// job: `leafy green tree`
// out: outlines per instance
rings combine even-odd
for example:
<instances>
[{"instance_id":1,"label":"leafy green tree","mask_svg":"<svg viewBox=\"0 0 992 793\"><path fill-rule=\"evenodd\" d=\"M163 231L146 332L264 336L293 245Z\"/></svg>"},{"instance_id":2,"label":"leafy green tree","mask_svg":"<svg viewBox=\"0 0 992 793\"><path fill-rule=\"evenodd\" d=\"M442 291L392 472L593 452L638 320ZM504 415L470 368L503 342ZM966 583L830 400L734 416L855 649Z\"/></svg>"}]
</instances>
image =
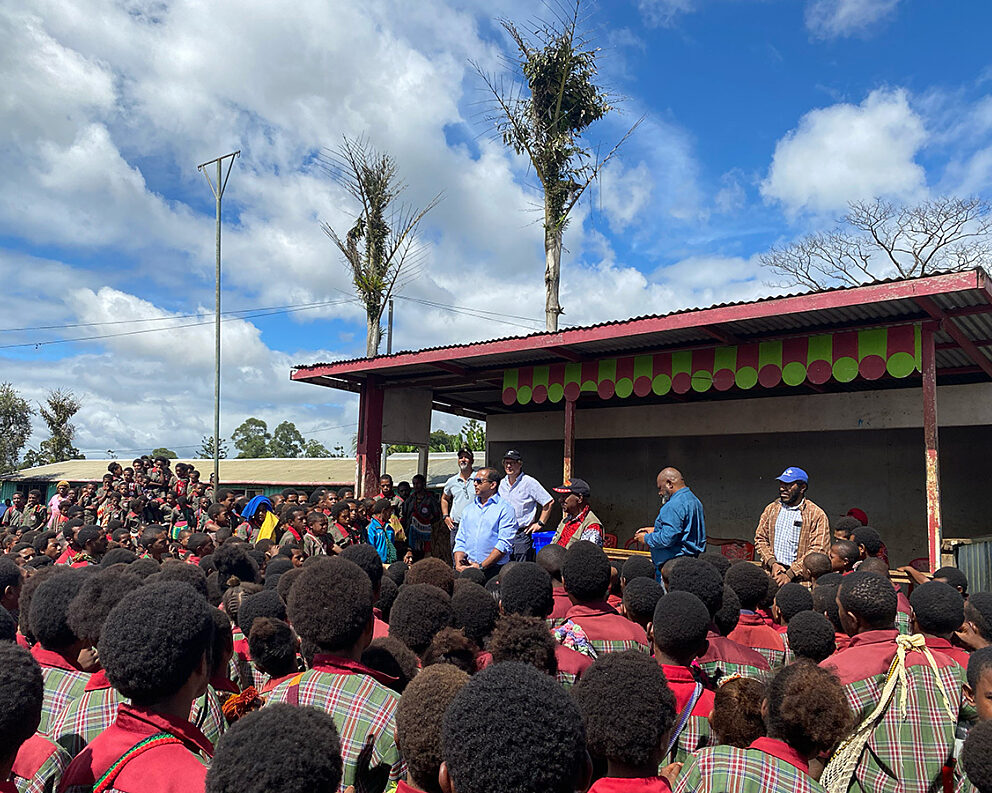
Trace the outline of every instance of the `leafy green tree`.
<instances>
[{"instance_id":1,"label":"leafy green tree","mask_svg":"<svg viewBox=\"0 0 992 793\"><path fill-rule=\"evenodd\" d=\"M35 412L28 401L22 398L9 382L0 384L0 474L15 470L22 450L31 434L31 417Z\"/></svg>"},{"instance_id":2,"label":"leafy green tree","mask_svg":"<svg viewBox=\"0 0 992 793\"><path fill-rule=\"evenodd\" d=\"M447 433L442 430L435 430L430 433L429 440L429 450L436 452L456 452L461 446L461 436Z\"/></svg>"},{"instance_id":3,"label":"leafy green tree","mask_svg":"<svg viewBox=\"0 0 992 793\"><path fill-rule=\"evenodd\" d=\"M31 451L24 457L24 467L32 467L75 459L86 459L73 444L75 433L75 427L71 422L72 417L80 410L81 404L72 391L65 389L57 389L49 392L44 404L39 406L39 412L49 431L49 438L41 442L37 452Z\"/></svg>"},{"instance_id":4,"label":"leafy green tree","mask_svg":"<svg viewBox=\"0 0 992 793\"><path fill-rule=\"evenodd\" d=\"M249 417L233 431L231 440L238 451L237 458L262 458L272 456L269 452L269 442L271 438L265 421L254 417Z\"/></svg>"},{"instance_id":5,"label":"leafy green tree","mask_svg":"<svg viewBox=\"0 0 992 793\"><path fill-rule=\"evenodd\" d=\"M581 136L588 127L614 109L607 94L596 85L598 48L592 47L579 31L581 0L575 0L569 13L558 13L552 22L538 24L531 37L526 36L510 20L499 21L518 48L513 79L506 81L488 74L476 63L475 68L494 98L492 110L486 119L493 124L500 139L517 153L528 157L544 194L546 325L548 331L557 331L559 314L564 313L558 301L563 234L572 210L587 188L640 121L632 127L604 158L600 159L594 150L583 143Z\"/></svg>"},{"instance_id":6,"label":"leafy green tree","mask_svg":"<svg viewBox=\"0 0 992 793\"><path fill-rule=\"evenodd\" d=\"M178 455L173 451L164 447L159 447L152 450L150 454L151 458L162 457L170 459L177 459Z\"/></svg>"},{"instance_id":7,"label":"leafy green tree","mask_svg":"<svg viewBox=\"0 0 992 793\"><path fill-rule=\"evenodd\" d=\"M322 444L318 441L314 439L308 439L305 444L302 457L309 458L328 458L336 456L343 456L343 447L341 455L335 455Z\"/></svg>"},{"instance_id":8,"label":"leafy green tree","mask_svg":"<svg viewBox=\"0 0 992 793\"><path fill-rule=\"evenodd\" d=\"M475 419L471 419L462 428L459 434L463 446L473 451L484 451L486 447L486 427Z\"/></svg>"},{"instance_id":9,"label":"leafy green tree","mask_svg":"<svg viewBox=\"0 0 992 793\"><path fill-rule=\"evenodd\" d=\"M304 456L306 440L293 423L288 421L283 421L274 429L271 439L268 444L268 457L285 458L296 458Z\"/></svg>"},{"instance_id":10,"label":"leafy green tree","mask_svg":"<svg viewBox=\"0 0 992 793\"><path fill-rule=\"evenodd\" d=\"M204 436L201 440L201 446L197 453L197 458L202 459L213 459L214 455L214 436ZM222 459L227 458L228 454L227 442L224 438L220 438L218 458Z\"/></svg>"},{"instance_id":11,"label":"leafy green tree","mask_svg":"<svg viewBox=\"0 0 992 793\"><path fill-rule=\"evenodd\" d=\"M343 458L347 456L345 448L340 444L335 444L329 456L329 457L334 458Z\"/></svg>"}]
</instances>

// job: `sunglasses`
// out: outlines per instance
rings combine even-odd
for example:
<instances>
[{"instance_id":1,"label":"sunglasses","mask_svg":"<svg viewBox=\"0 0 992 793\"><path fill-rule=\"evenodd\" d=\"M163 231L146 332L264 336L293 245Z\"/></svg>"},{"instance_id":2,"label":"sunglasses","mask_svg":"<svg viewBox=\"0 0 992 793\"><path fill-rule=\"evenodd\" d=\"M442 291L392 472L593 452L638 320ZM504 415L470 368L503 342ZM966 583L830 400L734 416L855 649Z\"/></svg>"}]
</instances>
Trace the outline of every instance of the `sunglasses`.
<instances>
[{"instance_id":1,"label":"sunglasses","mask_svg":"<svg viewBox=\"0 0 992 793\"><path fill-rule=\"evenodd\" d=\"M477 477L472 479L473 482L478 483L488 482L492 480L490 480L486 478Z\"/></svg>"}]
</instances>

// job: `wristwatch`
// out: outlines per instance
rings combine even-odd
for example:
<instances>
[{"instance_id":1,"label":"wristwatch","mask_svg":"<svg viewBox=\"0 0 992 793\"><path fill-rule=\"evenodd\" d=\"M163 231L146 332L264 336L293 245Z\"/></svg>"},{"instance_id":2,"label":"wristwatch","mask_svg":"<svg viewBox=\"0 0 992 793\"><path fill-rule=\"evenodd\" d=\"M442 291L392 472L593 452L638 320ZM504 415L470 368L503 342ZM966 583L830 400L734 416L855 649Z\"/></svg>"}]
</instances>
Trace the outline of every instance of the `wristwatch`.
<instances>
[{"instance_id":1,"label":"wristwatch","mask_svg":"<svg viewBox=\"0 0 992 793\"><path fill-rule=\"evenodd\" d=\"M537 524L543 528L546 526L545 522L542 520L539 519L535 522L537 522Z\"/></svg>"}]
</instances>

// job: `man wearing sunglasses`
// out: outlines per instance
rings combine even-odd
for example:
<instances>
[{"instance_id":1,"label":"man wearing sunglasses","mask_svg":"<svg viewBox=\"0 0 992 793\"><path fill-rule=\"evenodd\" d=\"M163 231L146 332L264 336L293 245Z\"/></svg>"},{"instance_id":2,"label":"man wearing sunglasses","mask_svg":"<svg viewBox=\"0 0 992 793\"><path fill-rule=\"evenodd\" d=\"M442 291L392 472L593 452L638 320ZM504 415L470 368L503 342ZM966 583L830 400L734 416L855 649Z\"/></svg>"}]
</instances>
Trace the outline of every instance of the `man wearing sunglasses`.
<instances>
[{"instance_id":1,"label":"man wearing sunglasses","mask_svg":"<svg viewBox=\"0 0 992 793\"><path fill-rule=\"evenodd\" d=\"M476 473L473 482L475 495L462 512L454 547L454 560L456 572L471 567L480 568L489 580L498 573L502 565L509 561L517 528L516 516L513 507L498 495L499 475L494 468L483 468Z\"/></svg>"}]
</instances>

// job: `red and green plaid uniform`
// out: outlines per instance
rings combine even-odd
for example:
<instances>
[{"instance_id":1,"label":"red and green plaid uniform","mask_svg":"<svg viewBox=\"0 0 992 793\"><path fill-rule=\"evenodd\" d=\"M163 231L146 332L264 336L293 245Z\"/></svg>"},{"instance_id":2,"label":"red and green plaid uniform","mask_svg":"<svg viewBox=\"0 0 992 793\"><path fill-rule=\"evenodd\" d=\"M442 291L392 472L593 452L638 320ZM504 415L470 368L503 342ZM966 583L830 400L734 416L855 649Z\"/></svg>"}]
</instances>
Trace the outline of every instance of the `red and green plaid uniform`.
<instances>
[{"instance_id":1,"label":"red and green plaid uniform","mask_svg":"<svg viewBox=\"0 0 992 793\"><path fill-rule=\"evenodd\" d=\"M371 767L384 763L391 766L390 779L396 781L405 774L405 767L394 739L396 709L400 695L373 679L373 672L356 662L328 655L316 655L312 670L290 678L274 687L268 696L266 704L287 703L317 707L331 715L339 732L344 769L340 786L341 790L354 783L357 758L368 736L375 735L375 742L371 760Z\"/></svg>"},{"instance_id":2,"label":"red and green plaid uniform","mask_svg":"<svg viewBox=\"0 0 992 793\"><path fill-rule=\"evenodd\" d=\"M618 652L633 649L645 652L650 652L645 632L641 626L622 616L606 602L592 604L582 604L573 606L568 612L567 619L580 627L599 657L607 653Z\"/></svg>"},{"instance_id":3,"label":"red and green plaid uniform","mask_svg":"<svg viewBox=\"0 0 992 793\"><path fill-rule=\"evenodd\" d=\"M939 790L942 785L942 769L953 753L957 719L951 720L947 715L934 673L922 652L913 650L906 654L906 718L902 719L900 705L902 686L898 684L886 712L874 730L858 763L849 790L867 793L902 793L907 790ZM880 701L887 671L896 652L896 630L875 630L854 636L849 648L832 656L820 665L838 674L857 725L870 715ZM963 711L962 687L965 681L964 670L952 659L937 652L933 652L939 674L953 710L964 720L968 714Z\"/></svg>"},{"instance_id":4,"label":"red and green plaid uniform","mask_svg":"<svg viewBox=\"0 0 992 793\"><path fill-rule=\"evenodd\" d=\"M824 788L808 775L808 766L789 747L780 741L761 738L745 749L724 745L702 749L686 762L674 786L674 793L824 793Z\"/></svg>"},{"instance_id":5,"label":"red and green plaid uniform","mask_svg":"<svg viewBox=\"0 0 992 793\"><path fill-rule=\"evenodd\" d=\"M222 707L223 703L231 694L227 692L220 692L208 683L206 693L193 701L189 721L215 746L222 735L226 730L227 724Z\"/></svg>"},{"instance_id":6,"label":"red and green plaid uniform","mask_svg":"<svg viewBox=\"0 0 992 793\"><path fill-rule=\"evenodd\" d=\"M51 737L65 749L74 758L91 741L113 723L117 716L119 705L128 701L112 687L104 672L101 670L93 674L84 691L80 696L70 701L60 715L51 723Z\"/></svg>"},{"instance_id":7,"label":"red and green plaid uniform","mask_svg":"<svg viewBox=\"0 0 992 793\"><path fill-rule=\"evenodd\" d=\"M784 638L757 613L742 610L737 627L727 636L732 640L744 646L752 649L766 659L772 670L783 665L786 661L786 647Z\"/></svg>"},{"instance_id":8,"label":"red and green plaid uniform","mask_svg":"<svg viewBox=\"0 0 992 793\"><path fill-rule=\"evenodd\" d=\"M36 733L21 746L14 760L10 778L19 793L52 793L58 789L63 775L71 760L69 756L63 749L46 737Z\"/></svg>"},{"instance_id":9,"label":"red and green plaid uniform","mask_svg":"<svg viewBox=\"0 0 992 793\"><path fill-rule=\"evenodd\" d=\"M713 631L707 633L708 648L706 654L698 658L693 666L697 667L715 684L727 677L736 675L764 682L769 677L770 669L768 661L757 652Z\"/></svg>"},{"instance_id":10,"label":"red and green plaid uniform","mask_svg":"<svg viewBox=\"0 0 992 793\"><path fill-rule=\"evenodd\" d=\"M70 701L82 695L90 675L73 667L59 654L42 648L40 644L36 644L30 651L40 665L44 681L44 698L38 732L44 734L48 733L54 721L68 705Z\"/></svg>"}]
</instances>

